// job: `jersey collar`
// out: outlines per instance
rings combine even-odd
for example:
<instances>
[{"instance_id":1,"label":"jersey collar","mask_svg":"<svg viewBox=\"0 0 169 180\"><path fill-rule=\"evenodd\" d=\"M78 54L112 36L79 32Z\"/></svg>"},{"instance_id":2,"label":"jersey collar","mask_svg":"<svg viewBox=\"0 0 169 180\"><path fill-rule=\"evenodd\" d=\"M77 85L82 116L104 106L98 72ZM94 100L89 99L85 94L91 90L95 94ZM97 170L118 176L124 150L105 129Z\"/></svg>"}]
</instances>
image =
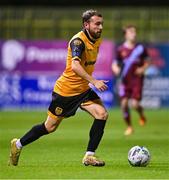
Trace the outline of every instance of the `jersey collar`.
<instances>
[{"instance_id":1,"label":"jersey collar","mask_svg":"<svg viewBox=\"0 0 169 180\"><path fill-rule=\"evenodd\" d=\"M82 30L85 34L91 43L92 41L93 45L97 40L91 37L91 36L87 31L86 29L82 29Z\"/></svg>"}]
</instances>

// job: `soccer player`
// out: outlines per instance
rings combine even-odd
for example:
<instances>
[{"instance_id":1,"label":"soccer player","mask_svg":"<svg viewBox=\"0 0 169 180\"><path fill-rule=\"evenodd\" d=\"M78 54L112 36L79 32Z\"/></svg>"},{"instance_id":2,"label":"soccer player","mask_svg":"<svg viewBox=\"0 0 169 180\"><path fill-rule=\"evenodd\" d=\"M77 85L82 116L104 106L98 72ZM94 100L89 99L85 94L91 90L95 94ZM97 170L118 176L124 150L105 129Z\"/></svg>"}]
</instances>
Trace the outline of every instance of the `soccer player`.
<instances>
[{"instance_id":1,"label":"soccer player","mask_svg":"<svg viewBox=\"0 0 169 180\"><path fill-rule=\"evenodd\" d=\"M140 119L139 122L142 127L145 124L146 120L143 110L143 108L140 104L140 101L142 97L142 90L144 77L144 73L147 67L149 66L150 62L150 58L149 58L145 48L142 44L136 42L137 31L135 26L131 25L127 25L129 26L124 27L123 32L125 40L124 43L117 48L117 52L116 59L112 65L112 69L115 75L119 76L120 81L118 91L121 103L121 108L123 113L123 117L127 125L127 128L124 133L125 135L129 135L133 133L133 127L131 122L131 118L129 106L129 101L131 102L131 106L137 111Z\"/></svg>"},{"instance_id":2,"label":"soccer player","mask_svg":"<svg viewBox=\"0 0 169 180\"><path fill-rule=\"evenodd\" d=\"M108 88L105 80L99 80L95 79L92 75L96 61L99 48L101 41L101 37L103 26L103 18L101 14L95 10L86 10L82 15L83 29L79 32L73 36L68 45L68 49L66 67L63 73L57 80L54 86L52 96L52 100L49 106L47 119L44 123L33 126L26 134L19 139L14 138L11 142L10 157L9 165L17 165L21 151L24 146L31 143L39 138L44 135L46 135L55 131L60 123L63 119L74 115L79 107L83 110L87 111L94 119L93 123L90 130L89 136L89 140L85 155L82 161L84 165L100 166L104 166L105 162L95 157L95 152L102 138L108 114L98 95L90 88L89 83L93 85L100 91L104 91Z\"/></svg>"}]
</instances>

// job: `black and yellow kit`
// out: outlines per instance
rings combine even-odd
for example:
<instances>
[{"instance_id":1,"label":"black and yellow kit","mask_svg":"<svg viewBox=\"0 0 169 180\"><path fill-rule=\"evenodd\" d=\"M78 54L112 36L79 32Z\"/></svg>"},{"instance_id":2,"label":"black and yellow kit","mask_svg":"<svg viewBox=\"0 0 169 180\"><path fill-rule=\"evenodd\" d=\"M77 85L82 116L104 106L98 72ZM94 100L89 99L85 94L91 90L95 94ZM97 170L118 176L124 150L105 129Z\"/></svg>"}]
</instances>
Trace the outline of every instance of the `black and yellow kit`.
<instances>
[{"instance_id":1,"label":"black and yellow kit","mask_svg":"<svg viewBox=\"0 0 169 180\"><path fill-rule=\"evenodd\" d=\"M89 101L98 100L99 98L97 94L93 91L91 89L89 86L89 82L78 75L72 70L71 65L72 61L74 60L78 60L86 72L90 75L92 75L96 61L101 41L101 39L97 39L96 41L93 41L85 30L82 30L74 36L72 38L69 43L68 47L68 51L66 63L66 67L63 73L58 79L55 84L52 96L52 101L50 105L48 110L48 114L53 117L58 116L68 117L69 116L75 114L76 111L79 106L84 102Z\"/></svg>"},{"instance_id":2,"label":"black and yellow kit","mask_svg":"<svg viewBox=\"0 0 169 180\"><path fill-rule=\"evenodd\" d=\"M75 35L70 41L68 47L68 52L67 57L66 68L62 75L61 76L56 82L54 88L54 92L55 92L63 96L72 96L80 94L84 92L90 88L89 85L88 81L79 76L72 70L71 66L72 60L77 59L79 60L82 66L86 72L91 76L94 70L94 65L96 61L99 48L101 41L99 38L97 41L93 42L87 36L85 31L81 31Z\"/></svg>"}]
</instances>

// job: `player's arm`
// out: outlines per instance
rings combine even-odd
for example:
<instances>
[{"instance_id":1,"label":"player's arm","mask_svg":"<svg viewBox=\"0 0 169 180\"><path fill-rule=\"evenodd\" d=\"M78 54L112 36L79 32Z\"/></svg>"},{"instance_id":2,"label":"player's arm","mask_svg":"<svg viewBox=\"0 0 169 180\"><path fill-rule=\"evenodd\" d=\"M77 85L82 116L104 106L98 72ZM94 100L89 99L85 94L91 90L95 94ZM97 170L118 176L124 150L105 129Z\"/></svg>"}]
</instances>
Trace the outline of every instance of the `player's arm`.
<instances>
[{"instance_id":1,"label":"player's arm","mask_svg":"<svg viewBox=\"0 0 169 180\"><path fill-rule=\"evenodd\" d=\"M111 66L112 70L112 72L117 76L119 76L123 68L123 62L121 57L120 48L117 48L116 53L116 57L112 64L112 68Z\"/></svg>"},{"instance_id":2,"label":"player's arm","mask_svg":"<svg viewBox=\"0 0 169 180\"><path fill-rule=\"evenodd\" d=\"M150 58L146 58L146 59L142 67L141 68L143 73L144 73L146 69L150 66L151 62L151 59Z\"/></svg>"},{"instance_id":3,"label":"player's arm","mask_svg":"<svg viewBox=\"0 0 169 180\"><path fill-rule=\"evenodd\" d=\"M78 59L76 59L72 61L72 70L81 77L86 80L90 83L94 85L99 91L104 91L108 88L106 84L104 83L108 82L103 80L98 80L93 77L87 73L81 65Z\"/></svg>"},{"instance_id":4,"label":"player's arm","mask_svg":"<svg viewBox=\"0 0 169 180\"><path fill-rule=\"evenodd\" d=\"M137 68L136 70L136 74L139 75L143 75L148 67L149 67L150 63L150 60L146 60L143 65L143 66Z\"/></svg>"},{"instance_id":5,"label":"player's arm","mask_svg":"<svg viewBox=\"0 0 169 180\"><path fill-rule=\"evenodd\" d=\"M110 68L112 68L112 72L117 76L120 74L121 70L120 66L119 66L117 61L116 60L112 63L112 67Z\"/></svg>"},{"instance_id":6,"label":"player's arm","mask_svg":"<svg viewBox=\"0 0 169 180\"><path fill-rule=\"evenodd\" d=\"M90 83L94 85L98 90L103 91L107 89L107 85L104 83L107 81L101 80L97 80L86 72L84 68L82 67L81 62L81 57L83 52L85 48L85 46L82 40L78 38L79 39L74 39L70 44L70 45L72 52L72 62L71 67L72 65L72 70L81 77L86 80Z\"/></svg>"},{"instance_id":7,"label":"player's arm","mask_svg":"<svg viewBox=\"0 0 169 180\"><path fill-rule=\"evenodd\" d=\"M139 75L143 75L148 67L149 67L151 63L151 59L148 55L147 51L144 49L143 58L144 58L144 62L142 66L137 68L136 70L136 74Z\"/></svg>"}]
</instances>

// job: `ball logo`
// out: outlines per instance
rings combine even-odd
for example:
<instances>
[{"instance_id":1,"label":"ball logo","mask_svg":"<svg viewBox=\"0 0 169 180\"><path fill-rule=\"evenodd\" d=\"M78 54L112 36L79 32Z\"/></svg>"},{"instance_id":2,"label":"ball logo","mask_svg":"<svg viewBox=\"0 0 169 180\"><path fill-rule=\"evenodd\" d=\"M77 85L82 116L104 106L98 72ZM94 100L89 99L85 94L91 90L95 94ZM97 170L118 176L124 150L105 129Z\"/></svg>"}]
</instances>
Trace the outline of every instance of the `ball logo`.
<instances>
[{"instance_id":1,"label":"ball logo","mask_svg":"<svg viewBox=\"0 0 169 180\"><path fill-rule=\"evenodd\" d=\"M10 70L14 70L16 68L17 64L23 60L24 56L25 50L23 45L17 41L13 40L8 40L10 41L7 41L3 44L2 49L2 65L5 69Z\"/></svg>"}]
</instances>

